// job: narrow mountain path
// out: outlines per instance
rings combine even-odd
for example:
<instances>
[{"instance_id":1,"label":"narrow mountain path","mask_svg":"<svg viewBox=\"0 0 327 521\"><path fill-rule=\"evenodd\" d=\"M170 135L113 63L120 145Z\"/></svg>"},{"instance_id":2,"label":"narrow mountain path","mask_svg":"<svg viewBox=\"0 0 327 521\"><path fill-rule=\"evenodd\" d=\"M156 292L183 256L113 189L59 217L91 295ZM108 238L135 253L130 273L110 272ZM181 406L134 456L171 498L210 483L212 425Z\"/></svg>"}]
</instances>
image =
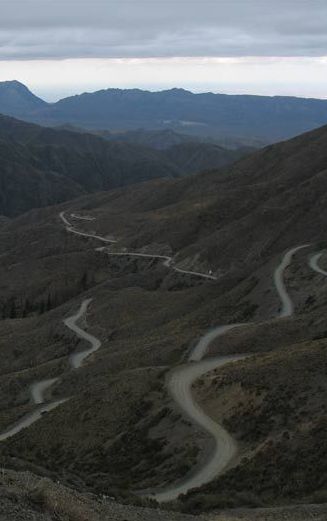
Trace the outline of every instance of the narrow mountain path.
<instances>
[{"instance_id":1,"label":"narrow mountain path","mask_svg":"<svg viewBox=\"0 0 327 521\"><path fill-rule=\"evenodd\" d=\"M223 335L232 329L245 325L243 324L231 324L229 325L219 326L209 330L207 333L202 336L196 345L189 357L189 362L200 362L207 352L209 346L212 341L219 337Z\"/></svg>"},{"instance_id":2,"label":"narrow mountain path","mask_svg":"<svg viewBox=\"0 0 327 521\"><path fill-rule=\"evenodd\" d=\"M293 314L294 310L294 305L288 293L285 285L284 276L285 269L289 266L295 253L301 249L306 248L310 246L310 244L307 244L293 248L286 253L277 269L275 270L274 277L275 286L280 297L282 303L282 307L279 316L280 318L289 316Z\"/></svg>"},{"instance_id":3,"label":"narrow mountain path","mask_svg":"<svg viewBox=\"0 0 327 521\"><path fill-rule=\"evenodd\" d=\"M66 398L46 403L45 394L52 386L60 380L60 378L55 378L51 379L46 379L32 383L30 390L32 401L37 406L35 410L24 416L0 435L0 441L4 441L17 434L37 421L45 414L53 410L63 403L64 403L70 398ZM70 364L73 369L77 369L81 367L85 359L92 353L101 347L102 344L100 340L80 328L77 323L86 313L89 305L93 299L84 299L78 311L73 315L64 320L64 324L76 334L80 338L90 343L91 347L70 355Z\"/></svg>"},{"instance_id":4,"label":"narrow mountain path","mask_svg":"<svg viewBox=\"0 0 327 521\"><path fill-rule=\"evenodd\" d=\"M78 214L71 213L70 215L74 218L79 220L86 221L95 221L96 219L95 217L89 216L82 216Z\"/></svg>"},{"instance_id":5,"label":"narrow mountain path","mask_svg":"<svg viewBox=\"0 0 327 521\"><path fill-rule=\"evenodd\" d=\"M56 378L52 379L48 379L37 382L31 385L31 396L34 403L38 405L39 404L43 404L45 401L45 392L53 386L59 379L60 378Z\"/></svg>"},{"instance_id":6,"label":"narrow mountain path","mask_svg":"<svg viewBox=\"0 0 327 521\"><path fill-rule=\"evenodd\" d=\"M217 277L213 275L184 269L178 267L174 265L174 259L170 256L154 254L150 254L134 252L111 252L104 247L99 247L94 250L101 252L105 252L108 256L117 256L138 257L143 258L162 259L164 267L170 268L175 271L181 273L199 277L211 280L217 280ZM72 233L86 237L92 238L108 243L116 243L117 241L113 239L108 239L104 237L79 231L69 222L65 215L65 212L62 212L58 215L64 224L67 231ZM83 219L83 216L79 216L78 218L84 220L89 220L92 218L88 217ZM75 214L71 214L71 216L75 216Z\"/></svg>"},{"instance_id":7,"label":"narrow mountain path","mask_svg":"<svg viewBox=\"0 0 327 521\"><path fill-rule=\"evenodd\" d=\"M79 327L77 323L86 313L89 305L93 299L85 299L82 303L79 309L76 314L64 320L64 324L76 334L80 338L88 342L91 346L90 348L73 354L70 356L70 360L71 366L75 369L80 368L86 358L91 354L96 351L100 348L102 344L100 340L94 336L88 333Z\"/></svg>"},{"instance_id":8,"label":"narrow mountain path","mask_svg":"<svg viewBox=\"0 0 327 521\"><path fill-rule=\"evenodd\" d=\"M15 424L0 434L0 442L8 439L14 436L20 432L24 429L30 426L40 419L44 414L49 412L53 410L63 403L67 401L67 399L61 399L48 404L40 405L36 410L31 413L26 415L15 423Z\"/></svg>"},{"instance_id":9,"label":"narrow mountain path","mask_svg":"<svg viewBox=\"0 0 327 521\"><path fill-rule=\"evenodd\" d=\"M82 232L78 230L69 222L65 216L65 212L61 212L59 215L62 221L65 225L66 230L71 233L81 236L91 238L93 238L100 241L104 243L116 243L117 241L113 239L107 238L94 234Z\"/></svg>"}]
</instances>

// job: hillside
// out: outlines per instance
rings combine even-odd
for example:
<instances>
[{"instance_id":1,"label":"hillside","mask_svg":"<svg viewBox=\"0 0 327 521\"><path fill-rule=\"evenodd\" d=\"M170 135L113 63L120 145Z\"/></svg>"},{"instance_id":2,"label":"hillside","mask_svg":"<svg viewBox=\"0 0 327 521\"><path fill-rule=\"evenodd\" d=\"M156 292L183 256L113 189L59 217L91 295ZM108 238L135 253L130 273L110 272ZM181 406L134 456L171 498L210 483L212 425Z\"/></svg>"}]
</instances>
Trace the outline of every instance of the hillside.
<instances>
[{"instance_id":1,"label":"hillside","mask_svg":"<svg viewBox=\"0 0 327 521\"><path fill-rule=\"evenodd\" d=\"M187 143L173 145L162 152L163 157L174 164L186 175L193 173L198 173L207 170L212 170L225 167L236 161L246 155L248 155L255 150L253 149L242 148L235 150L228 150L218 145L207 143L200 143L192 140L191 142Z\"/></svg>"},{"instance_id":2,"label":"hillside","mask_svg":"<svg viewBox=\"0 0 327 521\"><path fill-rule=\"evenodd\" d=\"M148 130L164 130L169 129L184 134L236 141L246 146L252 146L259 142L269 143L288 138L316 128L327 123L327 101L323 100L278 96L274 97L204 93L194 94L181 88L157 92L144 91L137 89L124 90L118 89L110 89L68 97L52 104L41 102L37 97L31 97L31 93L18 82L2 82L0 86L3 101L0 105L1 112L44 125L71 125L97 130L125 131L141 129Z\"/></svg>"},{"instance_id":3,"label":"hillside","mask_svg":"<svg viewBox=\"0 0 327 521\"><path fill-rule=\"evenodd\" d=\"M201 143L194 146L193 161L187 161L191 149L183 147L171 148L166 151L158 151L144 146L126 142L109 142L92 134L47 128L27 123L0 115L0 213L9 216L18 214L35 207L42 207L71 199L84 193L101 191L140 182L159 177L178 177L191 174L205 168L225 166L245 155L249 150L227 150L217 146Z\"/></svg>"},{"instance_id":4,"label":"hillside","mask_svg":"<svg viewBox=\"0 0 327 521\"><path fill-rule=\"evenodd\" d=\"M248 259L247 263L262 262L277 251L281 251L294 243L324 239L326 166L327 156L326 152L327 126L289 141L268 147L253 154L220 173L213 171L187 179L177 180L170 183L159 181L152 185L139 187L134 193L119 192L112 198L109 194L101 198L104 221L101 225L101 206L99 210L99 226L103 226L103 230L113 231L116 226L129 238L133 246L138 247L159 239L163 242L167 242L172 250L178 252L179 258L196 259L216 269L225 269L232 264L235 269L245 261L238 262L240 247ZM123 208L126 213L137 218L138 234L130 221L127 231L114 215L119 212L118 208ZM89 201L89 206L99 204L95 198L94 203ZM106 217L106 212L110 212L110 218Z\"/></svg>"},{"instance_id":5,"label":"hillside","mask_svg":"<svg viewBox=\"0 0 327 521\"><path fill-rule=\"evenodd\" d=\"M105 190L162 176L172 177L180 175L178 168L150 149L122 143L110 143L96 136L65 131L58 131L41 127L9 118L0 115L0 213L9 216L16 215L32 208L44 206L71 199L84 193Z\"/></svg>"},{"instance_id":6,"label":"hillside","mask_svg":"<svg viewBox=\"0 0 327 521\"><path fill-rule=\"evenodd\" d=\"M0 462L3 467L50 477L85 494L108 495L135 505L141 496L147 500L188 484L210 461L214 444L210 432L185 413L170 387L176 373L185 378L186 371L200 371L183 398L227 430L227 440L234 440L235 452L220 473L179 497L177 493L166 507L190 514L218 509L252 507L268 509L273 506L321 503L326 501L326 338L325 312L326 306L326 193L327 127L322 128L286 142L267 147L225 169L178 179L158 179L105 193L89 194L57 206L36 210L6 222L0 227L0 305L1 393L0 408ZM8 438L9 434L37 412L39 419ZM42 400L34 388L46 382ZM193 356L208 342L203 359ZM219 326L234 324L234 328L219 333ZM76 366L72 362L87 353L83 364Z\"/></svg>"},{"instance_id":7,"label":"hillside","mask_svg":"<svg viewBox=\"0 0 327 521\"><path fill-rule=\"evenodd\" d=\"M154 131L137 130L135 131L118 132L114 133L109 131L94 131L94 134L98 135L111 142L128 143L145 147L156 150L164 160L170 162L180 171L181 175L187 175L201 172L207 170L222 168L235 162L241 158L254 152L257 148L244 145L242 142L223 140L224 145L217 143L213 140L190 136L178 133L170 130ZM56 128L83 133L88 132L84 129L69 125Z\"/></svg>"}]
</instances>

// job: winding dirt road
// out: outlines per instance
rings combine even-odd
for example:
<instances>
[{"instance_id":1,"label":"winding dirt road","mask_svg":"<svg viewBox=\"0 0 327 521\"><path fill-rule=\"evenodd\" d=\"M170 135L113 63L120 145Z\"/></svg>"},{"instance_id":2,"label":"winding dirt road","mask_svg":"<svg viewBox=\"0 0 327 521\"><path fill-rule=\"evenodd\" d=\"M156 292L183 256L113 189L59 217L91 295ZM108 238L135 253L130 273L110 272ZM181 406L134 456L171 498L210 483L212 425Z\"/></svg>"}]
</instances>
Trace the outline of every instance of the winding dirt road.
<instances>
[{"instance_id":1,"label":"winding dirt road","mask_svg":"<svg viewBox=\"0 0 327 521\"><path fill-rule=\"evenodd\" d=\"M62 212L59 214L60 218L65 225L66 230L71 233L81 236L89 238L93 238L102 242L107 243L116 243L117 241L113 239L100 236L99 235L82 232L76 229L68 220L65 216L65 212ZM79 216L78 219L81 219L81 216Z\"/></svg>"},{"instance_id":2,"label":"winding dirt road","mask_svg":"<svg viewBox=\"0 0 327 521\"><path fill-rule=\"evenodd\" d=\"M120 256L135 257L146 258L159 259L163 260L163 265L168 268L170 268L177 272L181 273L199 277L211 280L217 280L217 277L211 274L209 274L187 270L178 267L174 265L174 259L170 256L154 254L150 254L134 252L112 252L108 250L104 247L99 247L94 250L100 252L104 252L110 256ZM103 242L116 243L117 241L112 239L108 239L94 234L90 234L85 232L81 232L75 228L68 220L65 215L65 212L62 212L58 215L64 224L67 231L72 233L86 237L93 238L99 240ZM90 220L90 217L85 218L82 216L77 216L74 214L70 215L74 217L83 220Z\"/></svg>"},{"instance_id":3,"label":"winding dirt road","mask_svg":"<svg viewBox=\"0 0 327 521\"><path fill-rule=\"evenodd\" d=\"M76 334L80 338L90 343L91 347L88 349L75 353L70 356L70 360L71 366L75 369L80 368L86 358L91 354L96 351L100 348L102 344L100 340L94 336L88 333L79 327L77 323L86 313L89 305L93 299L85 299L82 303L77 313L71 316L64 320L64 324Z\"/></svg>"},{"instance_id":4,"label":"winding dirt road","mask_svg":"<svg viewBox=\"0 0 327 521\"><path fill-rule=\"evenodd\" d=\"M274 278L275 286L279 295L281 300L282 306L279 316L280 318L287 317L292 315L294 311L294 306L292 301L287 291L285 284L284 277L284 273L286 269L290 264L295 253L301 249L306 248L310 246L310 244L306 244L290 249L284 256L281 263L275 271Z\"/></svg>"},{"instance_id":5,"label":"winding dirt road","mask_svg":"<svg viewBox=\"0 0 327 521\"><path fill-rule=\"evenodd\" d=\"M189 362L200 362L207 352L209 346L212 341L217 338L223 335L232 329L241 326L245 324L231 324L229 325L219 326L215 328L210 330L204 335L200 339L193 350L189 357Z\"/></svg>"},{"instance_id":6,"label":"winding dirt road","mask_svg":"<svg viewBox=\"0 0 327 521\"><path fill-rule=\"evenodd\" d=\"M60 378L56 378L52 379L48 379L37 382L31 385L31 396L34 403L38 405L39 404L43 404L45 401L45 392L53 386L59 379Z\"/></svg>"},{"instance_id":7,"label":"winding dirt road","mask_svg":"<svg viewBox=\"0 0 327 521\"><path fill-rule=\"evenodd\" d=\"M205 413L194 400L192 393L192 385L199 378L210 371L239 360L246 357L246 355L232 355L230 356L222 356L206 359L198 363L187 364L179 366L170 372L167 379L167 386L170 396L178 405L184 414L194 423L210 434L214 441L214 448L210 454L210 458L199 468L192 472L190 476L183 480L178 484L151 495L149 496L161 503L171 501L178 498L179 494L184 494L191 490L211 481L220 473L225 469L237 452L237 444L228 432L224 428L209 417Z\"/></svg>"},{"instance_id":8,"label":"winding dirt road","mask_svg":"<svg viewBox=\"0 0 327 521\"><path fill-rule=\"evenodd\" d=\"M70 398L66 398L46 403L45 402L45 393L56 383L61 379L59 378L54 378L38 381L32 384L30 390L32 401L37 407L34 411L24 416L0 435L0 441L4 441L17 434L37 421L46 413L48 413L67 401ZM91 347L73 354L69 358L72 368L76 369L80 368L86 358L92 353L99 349L102 344L100 340L83 330L77 325L77 321L81 319L86 313L89 305L93 299L85 299L82 303L78 311L73 315L64 320L64 324L76 334L80 338L90 343Z\"/></svg>"},{"instance_id":9,"label":"winding dirt road","mask_svg":"<svg viewBox=\"0 0 327 521\"><path fill-rule=\"evenodd\" d=\"M46 404L39 407L34 411L32 413L28 414L21 419L7 430L0 434L0 442L8 439L22 431L24 429L30 426L41 418L43 414L47 413L51 411L63 403L67 401L67 399L60 399L62 400L55 401L49 404Z\"/></svg>"},{"instance_id":10,"label":"winding dirt road","mask_svg":"<svg viewBox=\"0 0 327 521\"><path fill-rule=\"evenodd\" d=\"M214 448L209 460L188 477L179 483L150 495L159 502L166 502L176 500L180 494L184 494L193 488L197 488L209 482L222 473L233 459L237 452L237 443L227 431L204 413L194 400L192 394L192 385L199 378L210 371L245 358L249 355L220 356L203 360L209 346L212 341L224 335L234 328L243 327L250 323L237 323L217 327L209 331L201 337L189 357L189 363L175 368L167 376L167 387L170 395L183 413L194 423L210 434L214 441ZM281 262L274 272L274 283L282 304L278 316L280 318L291 316L294 311L294 305L287 291L284 278L285 271L290 264L296 252L310 245L306 244L290 249L283 257Z\"/></svg>"}]
</instances>

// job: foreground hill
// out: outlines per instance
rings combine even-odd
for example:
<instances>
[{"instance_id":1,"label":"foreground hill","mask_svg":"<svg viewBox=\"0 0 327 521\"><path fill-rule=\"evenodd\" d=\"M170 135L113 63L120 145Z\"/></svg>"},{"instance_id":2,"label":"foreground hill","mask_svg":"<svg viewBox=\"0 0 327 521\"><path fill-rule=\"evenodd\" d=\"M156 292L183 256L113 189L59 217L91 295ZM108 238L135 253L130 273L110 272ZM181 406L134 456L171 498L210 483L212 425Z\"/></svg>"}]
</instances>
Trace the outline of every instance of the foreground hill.
<instances>
[{"instance_id":1,"label":"foreground hill","mask_svg":"<svg viewBox=\"0 0 327 521\"><path fill-rule=\"evenodd\" d=\"M110 89L68 97L52 104L41 103L36 97L31 99L31 93L22 85L17 82L5 82L0 85L3 103L0 96L0 112L45 125L54 125L71 124L92 129L123 130L135 130L141 128L148 130L172 129L186 134L238 139L249 145L253 144L258 140L266 143L288 138L327 123L327 101L323 100L276 96L272 97L241 95L231 95L207 93L194 94L182 89L175 89L159 92L150 92L137 89L124 90L118 89Z\"/></svg>"},{"instance_id":2,"label":"foreground hill","mask_svg":"<svg viewBox=\"0 0 327 521\"><path fill-rule=\"evenodd\" d=\"M176 370L201 368L199 360L190 357L210 332L207 352L203 352L206 369L189 391L196 407L225 429L235 445L235 453L221 473L171 503L168 507L191 514L222 508L322 503L326 501L326 411L327 387L325 378L327 341L325 320L327 259L325 250L327 127L259 151L222 172L212 172L181 179L159 179L102 193L88 194L59 206L33 211L3 224L0 229L0 306L1 395L0 406L0 465L48 476L84 493L105 494L136 504L140 495L150 497L187 483L212 458L212 440L207 430L190 421L167 386ZM36 410L43 411L38 420L11 437L5 436ZM96 341L97 350L92 351L79 368L71 365L77 354L90 347L90 338ZM35 383L48 381L43 404L35 400ZM243 324L217 336L216 326ZM312 268L312 256L319 252L320 271ZM82 310L78 329L70 327L77 312ZM222 356L233 357L220 364ZM81 338L80 329L90 334Z\"/></svg>"}]
</instances>

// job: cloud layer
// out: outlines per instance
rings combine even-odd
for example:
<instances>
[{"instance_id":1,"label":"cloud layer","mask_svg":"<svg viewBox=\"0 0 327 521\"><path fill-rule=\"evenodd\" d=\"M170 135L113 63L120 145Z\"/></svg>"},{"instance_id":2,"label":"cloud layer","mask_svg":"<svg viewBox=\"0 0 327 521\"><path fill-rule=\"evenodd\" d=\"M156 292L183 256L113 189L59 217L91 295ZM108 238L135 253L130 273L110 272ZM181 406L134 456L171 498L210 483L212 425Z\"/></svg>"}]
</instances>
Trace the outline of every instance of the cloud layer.
<instances>
[{"instance_id":1,"label":"cloud layer","mask_svg":"<svg viewBox=\"0 0 327 521\"><path fill-rule=\"evenodd\" d=\"M82 58L119 58L209 56L233 57L252 56L327 56L327 4L326 0L228 0L49 0L4 0L1 6L0 29L0 60Z\"/></svg>"}]
</instances>

